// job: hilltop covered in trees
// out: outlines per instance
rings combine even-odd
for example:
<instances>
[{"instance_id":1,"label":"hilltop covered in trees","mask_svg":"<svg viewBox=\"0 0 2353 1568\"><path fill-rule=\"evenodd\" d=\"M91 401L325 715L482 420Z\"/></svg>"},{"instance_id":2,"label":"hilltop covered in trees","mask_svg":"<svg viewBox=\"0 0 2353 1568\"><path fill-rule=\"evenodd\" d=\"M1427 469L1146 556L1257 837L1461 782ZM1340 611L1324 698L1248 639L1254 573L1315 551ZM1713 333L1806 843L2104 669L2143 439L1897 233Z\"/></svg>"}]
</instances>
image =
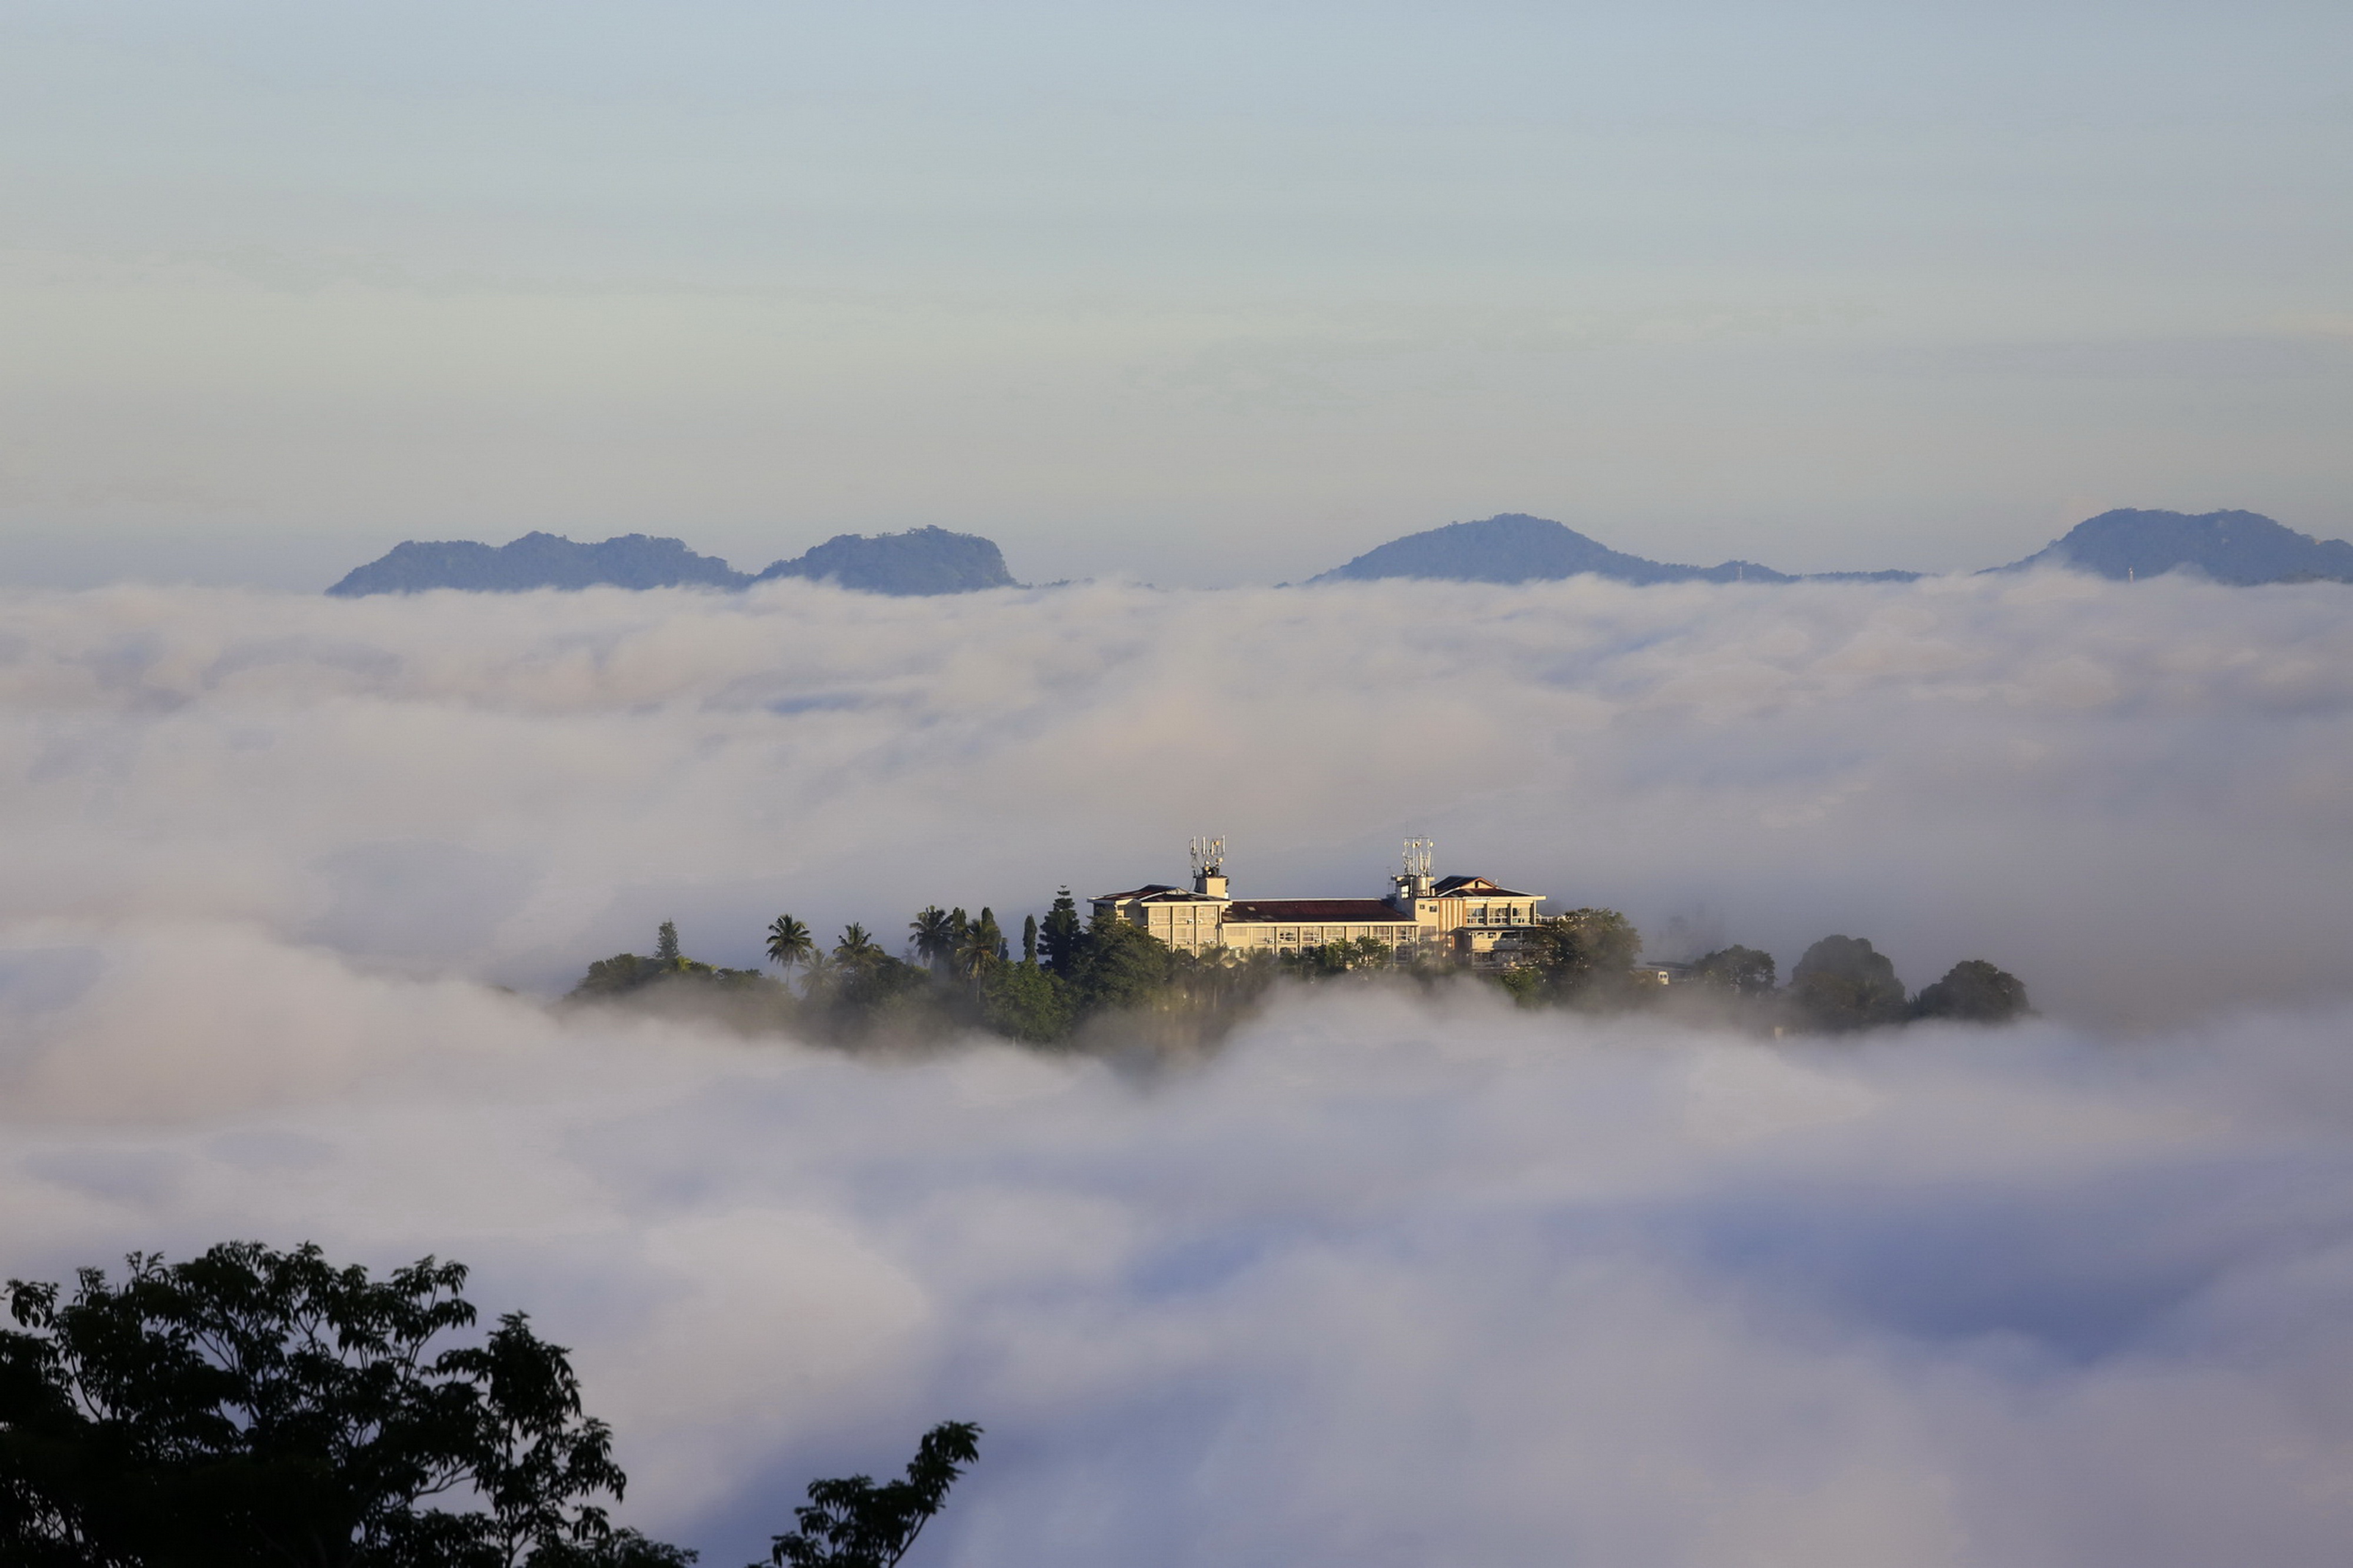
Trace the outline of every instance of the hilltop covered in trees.
<instances>
[{"instance_id":1,"label":"hilltop covered in trees","mask_svg":"<svg viewBox=\"0 0 2353 1568\"><path fill-rule=\"evenodd\" d=\"M1176 950L1107 910L1082 921L1068 888L1060 889L1043 921L1026 918L1017 947L988 906L976 913L929 905L911 918L898 954L861 924L850 923L828 948L797 917L780 914L764 934L774 973L712 965L683 955L674 925L663 922L653 957L627 952L592 963L566 1003L607 1004L712 1018L748 1031L782 1031L842 1045L919 1044L976 1029L1037 1047L1087 1048L1113 1045L1197 1046L1218 1039L1282 982L1327 985L1376 980L1497 985L1523 1005L1600 1012L1652 1011L1767 1035L1849 1033L1932 1017L1999 1025L2029 1011L2023 983L1983 960L1966 961L1916 994L1908 994L1889 960L1864 939L1831 935L1809 947L1782 985L1773 956L1746 946L1726 947L1683 966L1638 966L1643 939L1623 914L1607 909L1580 909L1527 928L1502 967L1468 969L1436 956L1400 962L1386 944L1370 939L1287 952Z\"/></svg>"}]
</instances>

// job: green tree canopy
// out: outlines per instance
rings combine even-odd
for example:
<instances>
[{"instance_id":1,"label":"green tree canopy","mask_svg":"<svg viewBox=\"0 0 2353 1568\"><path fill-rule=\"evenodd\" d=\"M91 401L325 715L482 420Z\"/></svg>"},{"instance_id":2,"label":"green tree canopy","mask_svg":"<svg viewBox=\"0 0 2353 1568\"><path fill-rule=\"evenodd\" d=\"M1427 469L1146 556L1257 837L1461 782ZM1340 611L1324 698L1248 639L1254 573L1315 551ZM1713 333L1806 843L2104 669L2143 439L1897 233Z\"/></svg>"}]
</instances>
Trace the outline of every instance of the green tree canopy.
<instances>
[{"instance_id":1,"label":"green tree canopy","mask_svg":"<svg viewBox=\"0 0 2353 1568\"><path fill-rule=\"evenodd\" d=\"M1082 1010L1090 1012L1137 1008L1151 1000L1170 974L1170 948L1137 925L1107 910L1099 910L1089 923L1073 962L1074 983Z\"/></svg>"},{"instance_id":2,"label":"green tree canopy","mask_svg":"<svg viewBox=\"0 0 2353 1568\"><path fill-rule=\"evenodd\" d=\"M844 966L853 968L868 963L882 955L881 950L873 941L871 933L862 924L852 922L844 928L833 951L833 957Z\"/></svg>"},{"instance_id":3,"label":"green tree canopy","mask_svg":"<svg viewBox=\"0 0 2353 1568\"><path fill-rule=\"evenodd\" d=\"M913 950L918 960L928 966L936 967L949 960L955 949L955 934L951 915L935 905L926 905L910 922L909 930Z\"/></svg>"},{"instance_id":4,"label":"green tree canopy","mask_svg":"<svg viewBox=\"0 0 2353 1568\"><path fill-rule=\"evenodd\" d=\"M1777 985L1777 964L1771 953L1736 944L1706 954L1693 963L1693 978L1698 983L1742 996L1759 997L1771 994Z\"/></svg>"},{"instance_id":5,"label":"green tree canopy","mask_svg":"<svg viewBox=\"0 0 2353 1568\"><path fill-rule=\"evenodd\" d=\"M1968 960L1955 965L1942 979L1925 988L1913 1001L1910 1014L1916 1018L1947 1018L1989 1024L2007 1023L2031 1011L2025 986L2018 978L1982 960Z\"/></svg>"},{"instance_id":6,"label":"green tree canopy","mask_svg":"<svg viewBox=\"0 0 2353 1568\"><path fill-rule=\"evenodd\" d=\"M1068 1034L1074 1018L1070 987L1058 976L1031 963L993 965L981 980L982 1021L986 1026L1010 1038L1038 1044L1058 1041Z\"/></svg>"},{"instance_id":7,"label":"green tree canopy","mask_svg":"<svg viewBox=\"0 0 2353 1568\"><path fill-rule=\"evenodd\" d=\"M1803 1022L1824 1032L1849 1032L1901 1021L1906 1014L1905 993L1890 959L1875 951L1868 940L1832 934L1810 946L1793 968L1788 994Z\"/></svg>"},{"instance_id":8,"label":"green tree canopy","mask_svg":"<svg viewBox=\"0 0 2353 1568\"><path fill-rule=\"evenodd\" d=\"M677 928L673 921L664 920L658 928L657 958L660 963L675 964L682 956Z\"/></svg>"},{"instance_id":9,"label":"green tree canopy","mask_svg":"<svg viewBox=\"0 0 2353 1568\"><path fill-rule=\"evenodd\" d=\"M1554 1000L1598 999L1624 992L1629 971L1642 944L1639 931L1624 915L1613 910L1589 908L1572 910L1528 929L1520 944L1525 963L1537 973L1536 994Z\"/></svg>"},{"instance_id":10,"label":"green tree canopy","mask_svg":"<svg viewBox=\"0 0 2353 1568\"><path fill-rule=\"evenodd\" d=\"M832 990L841 978L846 967L823 951L813 951L804 961L801 984L803 998L814 1000Z\"/></svg>"},{"instance_id":11,"label":"green tree canopy","mask_svg":"<svg viewBox=\"0 0 2353 1568\"><path fill-rule=\"evenodd\" d=\"M766 954L769 960L782 968L788 969L806 961L816 949L808 926L788 914L780 914L767 929Z\"/></svg>"},{"instance_id":12,"label":"green tree canopy","mask_svg":"<svg viewBox=\"0 0 2353 1568\"><path fill-rule=\"evenodd\" d=\"M1085 934L1069 887L1060 887L1039 930L1039 945L1044 965L1067 979L1073 977L1078 954Z\"/></svg>"},{"instance_id":13,"label":"green tree canopy","mask_svg":"<svg viewBox=\"0 0 2353 1568\"><path fill-rule=\"evenodd\" d=\"M984 906L978 918L967 922L956 944L955 960L958 972L966 976L977 976L1002 959L1004 954L1004 937L991 910Z\"/></svg>"},{"instance_id":14,"label":"green tree canopy","mask_svg":"<svg viewBox=\"0 0 2353 1568\"><path fill-rule=\"evenodd\" d=\"M920 995L933 984L933 977L928 971L881 952L878 948L858 962L841 964L837 988L838 1001L852 1008L873 1009Z\"/></svg>"}]
</instances>

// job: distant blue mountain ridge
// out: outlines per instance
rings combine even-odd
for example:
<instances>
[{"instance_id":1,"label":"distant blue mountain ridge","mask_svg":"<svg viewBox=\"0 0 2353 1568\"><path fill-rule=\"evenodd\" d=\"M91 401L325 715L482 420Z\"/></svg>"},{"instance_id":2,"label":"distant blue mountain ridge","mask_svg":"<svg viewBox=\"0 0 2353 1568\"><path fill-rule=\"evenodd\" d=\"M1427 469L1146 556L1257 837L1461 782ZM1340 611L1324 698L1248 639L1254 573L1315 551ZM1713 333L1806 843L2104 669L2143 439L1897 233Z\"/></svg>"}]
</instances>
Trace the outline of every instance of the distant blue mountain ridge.
<instances>
[{"instance_id":1,"label":"distant blue mountain ridge","mask_svg":"<svg viewBox=\"0 0 2353 1568\"><path fill-rule=\"evenodd\" d=\"M2149 577L2178 570L2194 571L2220 583L2241 585L2311 581L2353 582L2353 544L2342 540L2317 540L2250 510L2225 510L2192 515L2170 511L2119 509L2090 518L2042 551L1992 571L2013 572L2054 564L2116 579Z\"/></svg>"},{"instance_id":2,"label":"distant blue mountain ridge","mask_svg":"<svg viewBox=\"0 0 2353 1568\"><path fill-rule=\"evenodd\" d=\"M704 586L733 589L786 576L830 581L849 589L888 595L928 595L1015 585L997 544L983 537L932 527L878 536L839 535L753 575L734 571L724 560L695 553L676 539L631 534L588 544L538 531L497 547L471 542L404 542L326 590L338 597L443 589L508 593L546 588ZM1396 577L1512 584L1589 574L1636 584L1684 583L1907 582L1921 574L1894 570L1790 574L1739 559L1706 567L1657 562L1616 551L1556 521L1520 513L1434 528L1391 541L1311 580L1310 584ZM2230 585L2331 580L2353 583L2353 542L2314 539L2253 511L2227 510L2200 514L2121 508L2087 520L2044 549L1990 573L2063 567L2123 581L2185 570Z\"/></svg>"},{"instance_id":3,"label":"distant blue mountain ridge","mask_svg":"<svg viewBox=\"0 0 2353 1568\"><path fill-rule=\"evenodd\" d=\"M635 589L698 585L731 589L784 577L827 579L854 590L888 595L928 595L1015 585L997 546L987 538L931 527L881 536L839 535L793 559L778 561L754 575L734 571L723 559L694 553L679 539L631 534L587 544L538 531L497 547L472 542L404 542L382 557L355 569L327 590L333 596L353 596L449 589L483 593L614 586Z\"/></svg>"},{"instance_id":4,"label":"distant blue mountain ridge","mask_svg":"<svg viewBox=\"0 0 2353 1568\"><path fill-rule=\"evenodd\" d=\"M1615 551L1556 521L1523 514L1502 514L1483 520L1453 523L1392 541L1310 580L1311 584L1401 577L1510 584L1590 574L1639 584L1692 582L1788 584L1801 579L1754 563L1736 560L1708 567L1664 563ZM1919 573L1890 572L1820 574L1815 580L1911 581Z\"/></svg>"},{"instance_id":5,"label":"distant blue mountain ridge","mask_svg":"<svg viewBox=\"0 0 2353 1568\"><path fill-rule=\"evenodd\" d=\"M1309 581L1310 584L1398 577L1506 584L1560 579L1586 574L1638 584L1691 582L1784 584L1801 581L1905 582L1922 574L1905 571L1843 572L1790 575L1754 563L1736 560L1707 567L1661 563L1618 552L1556 521L1522 514L1503 514L1487 519L1454 523L1393 540ZM2042 567L2072 568L2121 580L2189 570L2220 583L2242 585L2307 581L2353 582L2353 542L2316 540L2256 513L2234 510L2197 515L2122 508L2087 520L2043 550L1991 572L2016 572Z\"/></svg>"}]
</instances>

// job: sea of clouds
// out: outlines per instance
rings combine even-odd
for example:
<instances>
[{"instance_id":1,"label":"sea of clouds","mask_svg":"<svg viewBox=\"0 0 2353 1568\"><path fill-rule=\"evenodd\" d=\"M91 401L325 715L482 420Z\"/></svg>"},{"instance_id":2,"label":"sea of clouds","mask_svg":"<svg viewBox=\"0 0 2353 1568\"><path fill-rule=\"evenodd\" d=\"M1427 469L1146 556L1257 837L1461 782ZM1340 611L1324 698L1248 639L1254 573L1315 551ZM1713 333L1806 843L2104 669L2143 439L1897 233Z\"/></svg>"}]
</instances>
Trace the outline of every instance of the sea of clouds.
<instances>
[{"instance_id":1,"label":"sea of clouds","mask_svg":"<svg viewBox=\"0 0 2353 1568\"><path fill-rule=\"evenodd\" d=\"M1120 584L896 601L791 582L742 595L592 594L358 600L138 587L0 600L0 1274L54 1279L79 1264L247 1236L387 1265L431 1251L475 1265L475 1297L570 1344L634 1479L623 1517L731 1565L759 1552L811 1475L893 1468L937 1419L984 1422L983 1461L922 1552L938 1564L2186 1564L2337 1563L2353 1519L2353 601L2336 584L2242 590L2051 575L1871 586L1373 585L1179 595ZM776 912L898 934L922 903L992 904L1010 927L1052 895L1181 879L1191 834L1224 833L1239 894L1377 894L1404 835L1436 837L1441 867L1630 912L1667 956L1738 940L1791 961L1829 931L1873 937L1915 988L1972 956L2024 977L2043 1016L2007 1031L1925 1027L1857 1042L1764 1044L1649 1021L1516 1012L1480 989L1293 992L1204 1060L1057 1059L987 1044L883 1061L545 1004L586 965L676 920L693 954L748 964Z\"/></svg>"}]
</instances>

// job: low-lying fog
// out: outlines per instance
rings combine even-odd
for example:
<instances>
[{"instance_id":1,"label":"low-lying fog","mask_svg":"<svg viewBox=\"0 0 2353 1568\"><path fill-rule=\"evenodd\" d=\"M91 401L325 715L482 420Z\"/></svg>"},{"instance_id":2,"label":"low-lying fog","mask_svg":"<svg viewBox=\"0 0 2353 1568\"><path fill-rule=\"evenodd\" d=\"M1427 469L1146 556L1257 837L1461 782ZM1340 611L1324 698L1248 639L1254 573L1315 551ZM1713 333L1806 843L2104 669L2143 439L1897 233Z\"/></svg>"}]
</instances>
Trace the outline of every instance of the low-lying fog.
<instances>
[{"instance_id":1,"label":"low-lying fog","mask_svg":"<svg viewBox=\"0 0 2353 1568\"><path fill-rule=\"evenodd\" d=\"M1166 595L1122 585L894 602L786 583L738 597L663 593L358 600L141 588L0 599L0 1274L55 1279L77 1264L248 1236L387 1266L430 1250L476 1265L473 1297L570 1344L635 1479L621 1517L733 1564L759 1552L813 1474L894 1468L933 1421L975 1418L990 1433L923 1559L944 1564L2333 1564L2353 1525L2353 597L2337 584L2244 590L2052 576L1869 587L1453 586ZM1972 956L2023 977L2044 1017L2004 1032L1924 1026L1856 1042L1770 1046L1637 1020L1515 1012L1492 993L1290 993L1210 1058L1152 1074L991 1046L885 1063L607 1014L550 1015L543 999L672 918L696 957L750 964L775 914L899 935L922 903L992 904L1011 927L1053 894L1181 879L1187 835L1224 833L1238 894L1377 894L1402 836L1434 836L1440 867L1630 913L1662 952L1742 941L1791 961L1830 931L1872 937L1915 989Z\"/></svg>"}]
</instances>

